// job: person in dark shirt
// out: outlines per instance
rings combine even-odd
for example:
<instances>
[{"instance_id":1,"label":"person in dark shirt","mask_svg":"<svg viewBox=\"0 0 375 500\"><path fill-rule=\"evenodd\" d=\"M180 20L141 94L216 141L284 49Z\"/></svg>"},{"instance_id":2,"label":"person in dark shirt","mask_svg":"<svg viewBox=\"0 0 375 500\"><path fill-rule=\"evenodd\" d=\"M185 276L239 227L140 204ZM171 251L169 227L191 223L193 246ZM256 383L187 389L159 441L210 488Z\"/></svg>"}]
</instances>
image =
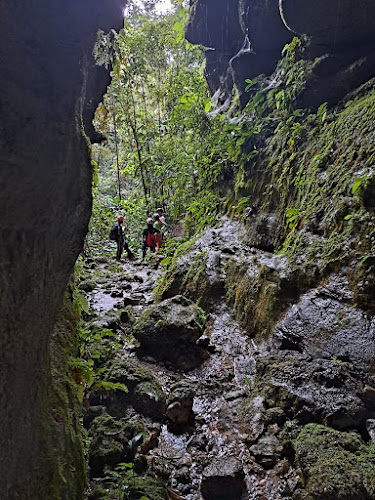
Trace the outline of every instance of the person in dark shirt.
<instances>
[{"instance_id":1,"label":"person in dark shirt","mask_svg":"<svg viewBox=\"0 0 375 500\"><path fill-rule=\"evenodd\" d=\"M111 229L110 234L110 239L116 241L117 245L116 259L119 261L121 260L121 256L124 249L127 253L129 259L132 259L134 255L131 251L125 239L123 228L124 216L119 215L116 222Z\"/></svg>"}]
</instances>

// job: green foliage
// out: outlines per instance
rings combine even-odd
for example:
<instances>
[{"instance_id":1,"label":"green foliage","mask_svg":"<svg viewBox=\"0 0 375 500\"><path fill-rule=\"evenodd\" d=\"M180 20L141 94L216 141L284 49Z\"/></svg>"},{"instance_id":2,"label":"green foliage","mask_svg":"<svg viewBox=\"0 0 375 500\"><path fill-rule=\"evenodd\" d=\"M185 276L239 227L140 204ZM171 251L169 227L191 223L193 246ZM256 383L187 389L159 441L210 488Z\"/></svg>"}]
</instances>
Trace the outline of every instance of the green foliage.
<instances>
[{"instance_id":1,"label":"green foliage","mask_svg":"<svg viewBox=\"0 0 375 500\"><path fill-rule=\"evenodd\" d=\"M360 197L358 196L361 191L363 191L367 184L367 183L371 178L371 176L364 176L360 177L357 177L352 187L351 191L353 195L357 195L357 200L360 201Z\"/></svg>"},{"instance_id":2,"label":"green foliage","mask_svg":"<svg viewBox=\"0 0 375 500\"><path fill-rule=\"evenodd\" d=\"M327 104L326 102L322 104L321 104L318 109L317 112L317 118L323 123L324 123L327 117Z\"/></svg>"},{"instance_id":3,"label":"green foliage","mask_svg":"<svg viewBox=\"0 0 375 500\"><path fill-rule=\"evenodd\" d=\"M223 200L230 201L232 215L242 217L253 204L262 211L276 210L281 224L275 242L278 251L282 251L296 266L303 254L307 261L313 258L321 269L350 256L360 256L363 262L373 255L374 230L361 224L372 219L366 204L371 192L373 155L371 148L373 94L370 90L366 97L354 97L334 114L328 110L327 103L322 103L314 114L296 107L296 98L304 88L314 62L303 60L304 41L296 38L283 48L283 56L271 78L260 76L245 80L250 99L244 110L236 113L233 106L226 116L217 114L208 95L202 74L200 49L193 47L183 40L183 28L187 12L177 8L171 15L160 18L138 11L126 19L124 30L114 36L115 66L112 86L97 116L97 128L106 136L108 157L101 151L102 159L95 158L102 176L105 169L108 175L106 201L98 207L97 220L113 217L115 210L111 205L109 193L117 185L113 175L114 155L114 129L117 129L122 188L127 192L125 199L135 204L130 212L136 227L130 232L137 235L133 243L139 242L139 230L147 213L157 205L165 202L169 217L176 220L184 217L188 236L217 222ZM307 230L316 235L305 248ZM234 197L228 194L228 185L234 188ZM170 266L169 253L163 265ZM363 144L357 145L363 135L366 139Z\"/></svg>"},{"instance_id":4,"label":"green foliage","mask_svg":"<svg viewBox=\"0 0 375 500\"><path fill-rule=\"evenodd\" d=\"M121 383L116 383L105 381L101 379L102 370L100 369L96 370L94 366L94 361L91 359L69 357L67 364L67 369L76 384L77 394L78 399L82 403L85 396L88 396L90 391L97 390L101 388L106 391L113 390L118 390L124 392L128 392L128 389L126 385Z\"/></svg>"},{"instance_id":5,"label":"green foliage","mask_svg":"<svg viewBox=\"0 0 375 500\"><path fill-rule=\"evenodd\" d=\"M76 317L79 319L81 316L82 312L89 313L89 308L88 303L84 292L80 288L80 283L83 277L83 258L81 255L77 260L74 269L73 275L69 286L71 291L73 307L76 313Z\"/></svg>"},{"instance_id":6,"label":"green foliage","mask_svg":"<svg viewBox=\"0 0 375 500\"><path fill-rule=\"evenodd\" d=\"M113 215L113 205L108 197L110 191L116 189L125 194L125 201L132 199L139 209L140 217L133 217L137 225L137 241L146 216L162 203L167 207L168 216L175 219L182 215L198 188L194 173L205 159L205 133L210 126L206 114L212 109L201 66L203 55L201 49L191 45L183 38L187 11L176 2L174 12L161 17L155 16L152 6L141 9L134 4L128 11L123 29L113 37L114 62L111 87L96 115L96 127L107 139L106 151L112 151L105 160L101 151L95 151L95 160L108 179L97 194L99 203L94 203L95 222L99 219L108 219L108 207ZM120 190L115 173L117 159L120 166ZM103 43L97 48L108 49L107 45ZM105 199L102 194L104 187L107 191Z\"/></svg>"},{"instance_id":7,"label":"green foliage","mask_svg":"<svg viewBox=\"0 0 375 500\"><path fill-rule=\"evenodd\" d=\"M110 229L116 220L116 216L120 214L124 216L124 230L126 239L129 245L132 250L140 250L142 238L141 235L144 228L147 211L145 198L141 196L131 195L126 199L119 200L118 198L106 194L108 179L104 177L104 171L99 180L98 190L93 193L95 194L89 231L86 239L85 252L93 256L105 253L111 256L115 251L115 243L109 240L109 233Z\"/></svg>"},{"instance_id":8,"label":"green foliage","mask_svg":"<svg viewBox=\"0 0 375 500\"><path fill-rule=\"evenodd\" d=\"M283 243L283 250L293 263L297 263L300 254L306 254L305 241L302 230L310 229L323 235L324 239L317 238L307 249L307 258L314 256L316 264L323 268L334 262L342 261L350 256L368 255L372 253L375 234L371 214L362 201L371 183L373 154L372 150L373 132L369 127L373 119L373 101L375 97L371 92L365 97L352 100L350 104L332 116L327 115L326 103L322 104L315 115L307 115L301 123L304 130L304 138L299 139L292 151L283 149L285 142L285 131L279 131L272 139L266 152L271 160L269 165L270 183L277 192L281 202L278 209L285 209L287 237ZM356 144L356 138L361 135L360 146ZM294 205L291 213L290 205ZM294 228L293 234L289 231Z\"/></svg>"},{"instance_id":9,"label":"green foliage","mask_svg":"<svg viewBox=\"0 0 375 500\"><path fill-rule=\"evenodd\" d=\"M115 383L104 380L103 375L104 370L100 367L103 357L105 361L108 355L103 346L107 345L107 349L113 356L120 347L117 337L111 330L107 329L92 328L89 324L85 323L80 317L82 311L89 313L87 300L84 294L78 287L83 275L82 266L82 261L80 258L76 264L75 273L75 280L73 286L73 305L77 313L78 322L77 327L78 350L80 357L70 356L67 361L66 370L70 377L74 382L78 399L82 403L84 398L89 396L90 392L101 388L106 391L111 390L119 390L124 392L128 391L126 385L121 383Z\"/></svg>"},{"instance_id":10,"label":"green foliage","mask_svg":"<svg viewBox=\"0 0 375 500\"><path fill-rule=\"evenodd\" d=\"M90 247L95 247L95 242L106 236L111 218L119 211L124 211L135 224L129 235L132 245L137 245L144 219L157 205L164 204L171 219L176 220L187 214L187 227L190 234L216 221L219 197L212 193L220 187L227 172L235 172L235 195L241 197L241 191L246 188L247 166L256 158L261 135L276 126L280 132L289 133L288 148L293 151L303 134L301 110L293 110L293 99L304 84L309 64L299 58L303 44L296 37L284 50L284 57L277 69L276 80L270 83L261 78L247 79L247 90L253 94L244 112L233 118L214 113L202 71L203 54L200 48L190 45L183 37L187 11L178 5L170 15L155 17L152 5L142 10L133 4L128 12L123 29L117 34L112 32L110 40L101 34L95 53L101 62L104 56L100 52L108 52L114 63L111 87L96 115L96 128L107 138L107 145L94 148L93 152L101 177L95 194ZM119 196L125 194L125 202L112 196L116 188ZM326 118L322 109L322 122ZM121 169L116 175L117 165ZM293 117L288 120L291 110Z\"/></svg>"},{"instance_id":11,"label":"green foliage","mask_svg":"<svg viewBox=\"0 0 375 500\"><path fill-rule=\"evenodd\" d=\"M284 60L284 66L290 69L296 61L302 50L302 41L298 37L294 37L290 43L285 45L282 51L282 56L284 57L283 62Z\"/></svg>"},{"instance_id":12,"label":"green foliage","mask_svg":"<svg viewBox=\"0 0 375 500\"><path fill-rule=\"evenodd\" d=\"M218 220L218 195L209 190L205 190L199 192L191 202L187 209L187 216L185 222L187 233L191 235L207 226L213 226Z\"/></svg>"},{"instance_id":13,"label":"green foliage","mask_svg":"<svg viewBox=\"0 0 375 500\"><path fill-rule=\"evenodd\" d=\"M371 85L334 112L328 110L327 103L322 103L315 113L295 107L296 97L303 89L310 74L312 62L302 60L303 45L297 38L283 50L284 56L271 78L260 77L246 81L250 99L244 111L229 119L224 116L214 118L212 126L218 139L211 142L212 160L207 162L205 182L217 192L224 171L230 171L235 198L226 194L227 205L232 213L241 216L247 213L247 207L256 206L261 213L276 212L281 223L274 242L277 250L285 254L293 266L298 266L303 261L322 270L350 258L356 257L360 265L372 262L375 240L375 229L372 204L374 180L373 169L374 160L373 147L374 94ZM222 193L226 193L224 185Z\"/></svg>"},{"instance_id":14,"label":"green foliage","mask_svg":"<svg viewBox=\"0 0 375 500\"><path fill-rule=\"evenodd\" d=\"M96 498L103 500L166 500L167 493L161 482L148 476L140 476L134 472L134 464L131 462L127 463L125 462L117 465L114 470L107 470L103 476L94 480L101 486L96 491Z\"/></svg>"}]
</instances>

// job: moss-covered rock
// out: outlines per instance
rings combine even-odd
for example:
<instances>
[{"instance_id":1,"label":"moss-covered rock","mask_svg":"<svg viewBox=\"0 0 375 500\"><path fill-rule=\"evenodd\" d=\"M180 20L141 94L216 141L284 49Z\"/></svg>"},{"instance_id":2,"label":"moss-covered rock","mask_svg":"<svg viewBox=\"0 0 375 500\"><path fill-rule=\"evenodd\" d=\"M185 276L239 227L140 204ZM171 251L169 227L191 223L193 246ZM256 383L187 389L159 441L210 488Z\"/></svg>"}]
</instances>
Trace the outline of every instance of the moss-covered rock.
<instances>
[{"instance_id":1,"label":"moss-covered rock","mask_svg":"<svg viewBox=\"0 0 375 500\"><path fill-rule=\"evenodd\" d=\"M76 356L78 351L77 332L79 316L68 291L66 291L61 310L50 341L50 364L49 368L51 376L45 396L44 406L41 410L44 447L46 462L45 466L48 471L49 480L48 485L40 494L40 498L44 500L50 500L68 498L76 499L83 498L87 483L83 444L83 430L81 426L82 407L77 396L77 386L71 377L71 373L67 368L67 361L70 356Z\"/></svg>"},{"instance_id":2,"label":"moss-covered rock","mask_svg":"<svg viewBox=\"0 0 375 500\"><path fill-rule=\"evenodd\" d=\"M295 302L299 294L314 282L314 277L308 274L292 272L284 257L259 252L253 254L250 259L229 259L226 265L226 274L225 283L227 303L231 307L239 322L248 332L259 340L263 339L271 334L275 325L280 319L288 306Z\"/></svg>"},{"instance_id":3,"label":"moss-covered rock","mask_svg":"<svg viewBox=\"0 0 375 500\"><path fill-rule=\"evenodd\" d=\"M133 438L140 434L140 441L143 427L139 422L134 422L128 419L116 419L108 414L104 414L94 419L89 430L90 443L89 452L89 463L92 475L95 476L101 475L106 466L113 466L122 462L129 462L133 457Z\"/></svg>"},{"instance_id":4,"label":"moss-covered rock","mask_svg":"<svg viewBox=\"0 0 375 500\"><path fill-rule=\"evenodd\" d=\"M197 303L203 309L208 310L218 298L223 295L223 281L216 276L209 275L208 266L209 254L201 250L194 239L185 243L178 248L156 292L156 299L160 301L178 295L182 295Z\"/></svg>"},{"instance_id":5,"label":"moss-covered rock","mask_svg":"<svg viewBox=\"0 0 375 500\"><path fill-rule=\"evenodd\" d=\"M283 452L283 446L279 439L275 435L271 434L266 434L258 439L258 441L250 447L250 451L256 458L258 462L262 464L265 468L269 468L273 467L280 458Z\"/></svg>"},{"instance_id":6,"label":"moss-covered rock","mask_svg":"<svg viewBox=\"0 0 375 500\"><path fill-rule=\"evenodd\" d=\"M374 499L375 491L375 453L373 444L367 446L357 433L352 432L348 433L340 432L322 425L308 424L302 430L294 443L297 461L302 470L305 483L305 487L313 499L340 500Z\"/></svg>"},{"instance_id":7,"label":"moss-covered rock","mask_svg":"<svg viewBox=\"0 0 375 500\"><path fill-rule=\"evenodd\" d=\"M85 292L89 292L93 291L96 285L96 281L90 276L82 281L80 284L80 289L84 291Z\"/></svg>"},{"instance_id":8,"label":"moss-covered rock","mask_svg":"<svg viewBox=\"0 0 375 500\"><path fill-rule=\"evenodd\" d=\"M140 343L141 351L151 354L155 359L163 361L175 368L189 370L201 363L207 356L207 352L195 343L203 332L206 318L203 310L190 300L182 296L175 296L149 308L138 320L134 325L132 331L134 336Z\"/></svg>"},{"instance_id":9,"label":"moss-covered rock","mask_svg":"<svg viewBox=\"0 0 375 500\"><path fill-rule=\"evenodd\" d=\"M265 401L266 408L280 407L290 419L296 419L302 424L311 421L322 423L324 422L344 430L359 426L364 426L366 418L373 413L365 405L360 396L365 378L361 378L356 367L348 363L325 359L312 359L303 354L293 351L281 351L256 360L254 381L252 389L252 397L261 395Z\"/></svg>"},{"instance_id":10,"label":"moss-covered rock","mask_svg":"<svg viewBox=\"0 0 375 500\"><path fill-rule=\"evenodd\" d=\"M191 383L185 380L181 380L175 384L170 388L170 393L167 402L167 407L166 414L168 418L172 423L177 425L177 430L179 425L187 424L193 417L192 410L193 403L195 392Z\"/></svg>"},{"instance_id":11,"label":"moss-covered rock","mask_svg":"<svg viewBox=\"0 0 375 500\"><path fill-rule=\"evenodd\" d=\"M180 293L185 296L194 301L203 308L208 309L217 295L214 284L210 280L206 270L207 260L208 256L203 252L199 252L198 254L192 257L189 269L186 273L184 273L180 288Z\"/></svg>"},{"instance_id":12,"label":"moss-covered rock","mask_svg":"<svg viewBox=\"0 0 375 500\"><path fill-rule=\"evenodd\" d=\"M155 290L155 297L157 301L163 300L177 295L182 294L182 285L187 272L188 272L190 265L188 258L180 259L191 251L196 240L192 239L179 245L174 254L163 277L161 282Z\"/></svg>"},{"instance_id":13,"label":"moss-covered rock","mask_svg":"<svg viewBox=\"0 0 375 500\"><path fill-rule=\"evenodd\" d=\"M143 367L133 358L117 356L108 363L102 375L104 382L108 382L111 384L121 384L127 386L128 392L113 387L107 391L101 389L91 396L91 400L92 404L101 404L104 402L110 414L117 417L123 417L127 408L130 406L143 415L152 417L158 420L162 418L165 412L165 396L162 387L160 383L151 371Z\"/></svg>"},{"instance_id":14,"label":"moss-covered rock","mask_svg":"<svg viewBox=\"0 0 375 500\"><path fill-rule=\"evenodd\" d=\"M152 500L169 500L166 487L162 482L155 478L147 475L141 476L136 474L132 471L126 471L125 467L113 472L107 472L107 478L101 481L100 478L96 478L96 484L90 496L90 500L117 500L123 496L125 490L127 500L138 500L143 497Z\"/></svg>"},{"instance_id":15,"label":"moss-covered rock","mask_svg":"<svg viewBox=\"0 0 375 500\"><path fill-rule=\"evenodd\" d=\"M273 235L269 235L275 249L284 253L294 269L309 266L315 267L322 274L351 259L356 259L356 266L365 265L368 258L372 256L375 237L375 226L372 196L374 173L372 167L374 163L374 142L375 96L372 79L352 94L331 113L323 111L325 104L321 102L322 108L317 114L310 114L306 111L299 119L285 117L258 149L258 153L245 169L242 196L248 197L248 204L260 218L272 213L280 223L271 227ZM252 217L248 217L249 225L253 225Z\"/></svg>"}]
</instances>

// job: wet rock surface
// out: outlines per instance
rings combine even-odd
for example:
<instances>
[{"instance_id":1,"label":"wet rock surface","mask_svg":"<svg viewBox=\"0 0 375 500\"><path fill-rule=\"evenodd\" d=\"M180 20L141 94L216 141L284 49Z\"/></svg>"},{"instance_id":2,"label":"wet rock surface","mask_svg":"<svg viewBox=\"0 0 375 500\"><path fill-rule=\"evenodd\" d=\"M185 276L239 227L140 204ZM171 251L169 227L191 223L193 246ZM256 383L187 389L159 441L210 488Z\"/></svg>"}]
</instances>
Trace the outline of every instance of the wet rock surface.
<instances>
[{"instance_id":1,"label":"wet rock surface","mask_svg":"<svg viewBox=\"0 0 375 500\"><path fill-rule=\"evenodd\" d=\"M375 5L369 0L362 1L360 9L352 0L333 0L328 3L323 0L303 2L303 4L297 0L281 0L280 4L282 17L287 27L296 34L304 34L311 37L313 45L322 53L332 52L342 47L346 49L351 46L360 46L373 45L375 41L375 36L372 25L375 14Z\"/></svg>"},{"instance_id":2,"label":"wet rock surface","mask_svg":"<svg viewBox=\"0 0 375 500\"><path fill-rule=\"evenodd\" d=\"M183 380L173 385L170 389L170 394L167 403L167 407L166 414L171 423L178 427L181 425L188 424L191 420L193 415L192 410L195 391L189 382Z\"/></svg>"},{"instance_id":3,"label":"wet rock surface","mask_svg":"<svg viewBox=\"0 0 375 500\"><path fill-rule=\"evenodd\" d=\"M246 79L254 79L262 75L272 75L284 47L295 35L305 40L305 51L303 57L312 61L320 57L313 65L312 71L301 94L297 98L297 107L315 109L323 102L327 102L329 106L333 106L348 93L369 80L374 76L373 64L374 60L375 38L373 27L375 8L371 0L364 0L359 8L354 0L311 1L287 0L216 0L198 0L191 2L190 17L186 32L187 39L193 43L201 44L211 49L206 52L206 78L216 106L221 111L229 109L233 85L238 90L241 106L245 106L250 97L246 89Z\"/></svg>"},{"instance_id":4,"label":"wet rock surface","mask_svg":"<svg viewBox=\"0 0 375 500\"><path fill-rule=\"evenodd\" d=\"M296 276L282 257L248 246L239 223L223 219L220 228L208 230L172 262L167 281L159 284L159 302L151 307L152 293L159 271L127 262L121 266L111 288L120 289L130 283L129 296L143 294L141 301L122 310L108 304L106 294L100 295L104 282L87 294L95 317L90 320L97 325L99 316L115 314L114 330L121 340L121 347L111 359L102 358L107 381L127 384L129 392L114 391L112 396L97 391L90 411L89 432L97 419L107 415L124 421L139 422L145 433L139 438L133 430L131 456L139 470L162 479L169 485L170 496L187 500L221 499L250 500L373 498L373 445L375 400L373 319L354 304L354 299L345 271L327 276L320 284L308 269ZM205 354L198 362L184 366L175 359L190 357L189 349L198 342ZM204 300L205 323L201 311L190 299L200 300L199 290L212 294L211 300ZM140 351L137 342L147 343L147 354ZM343 475L345 484L340 485L332 475ZM247 317L240 316L248 304ZM131 331L137 340L130 343ZM104 272L108 264L100 264Z\"/></svg>"},{"instance_id":5,"label":"wet rock surface","mask_svg":"<svg viewBox=\"0 0 375 500\"><path fill-rule=\"evenodd\" d=\"M140 351L151 354L155 359L163 361L177 369L188 370L198 365L207 355L204 349L197 345L197 341L204 331L205 316L202 310L194 303L180 294L150 308L137 320L132 329L133 334L140 344Z\"/></svg>"},{"instance_id":6,"label":"wet rock surface","mask_svg":"<svg viewBox=\"0 0 375 500\"><path fill-rule=\"evenodd\" d=\"M280 349L294 348L305 351L313 357L327 357L339 360L372 365L374 361L375 349L375 323L364 311L353 309L351 300L353 295L349 288L348 280L342 276L332 276L327 283L302 296L296 304L292 306L283 319L275 328L275 337L279 342Z\"/></svg>"}]
</instances>

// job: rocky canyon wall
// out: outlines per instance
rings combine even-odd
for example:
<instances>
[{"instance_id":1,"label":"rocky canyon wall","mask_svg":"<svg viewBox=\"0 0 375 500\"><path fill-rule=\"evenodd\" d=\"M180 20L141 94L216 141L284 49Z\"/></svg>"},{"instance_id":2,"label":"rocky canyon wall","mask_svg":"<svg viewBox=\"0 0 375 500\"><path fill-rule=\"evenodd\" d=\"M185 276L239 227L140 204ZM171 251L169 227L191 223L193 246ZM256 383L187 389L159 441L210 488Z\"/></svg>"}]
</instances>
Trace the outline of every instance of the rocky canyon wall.
<instances>
[{"instance_id":1,"label":"rocky canyon wall","mask_svg":"<svg viewBox=\"0 0 375 500\"><path fill-rule=\"evenodd\" d=\"M351 0L326 2L287 0L191 0L191 12L186 31L186 38L194 44L200 44L206 47L206 75L209 87L219 106L224 105L224 109L229 108L234 83L239 93L243 107L250 97L245 91L245 79L253 79L261 75L270 75L274 70L283 48L295 36L300 36L307 42L304 57L314 62L313 70L304 94L300 102L300 106L314 108L320 102L327 101L332 106L347 93L366 81L374 75L373 65L375 45L375 36L373 28L375 19L375 5L369 1L364 1L359 5Z\"/></svg>"},{"instance_id":2,"label":"rocky canyon wall","mask_svg":"<svg viewBox=\"0 0 375 500\"><path fill-rule=\"evenodd\" d=\"M224 289L227 304L247 333L250 345L256 344L253 359L246 362L248 400L242 411L248 419L247 442L251 453L250 462L243 460L242 469L247 482L247 498L292 499L374 499L374 455L375 385L374 368L375 214L374 135L375 109L374 31L375 9L374 3L347 1L240 0L236 2L197 0L192 3L186 38L207 47L206 75L218 111L228 110L226 125L233 137L226 150L235 150L216 188L230 217L244 222L247 230L239 242L234 241L235 228L230 228L227 241L222 218L211 239L217 253L211 259L207 253L205 235L196 245L196 268L193 254L176 264L162 290L163 298L179 293L199 302L208 311L206 297L215 298ZM242 112L234 114L234 88L238 91ZM204 255L208 258L202 270Z\"/></svg>"},{"instance_id":3,"label":"rocky canyon wall","mask_svg":"<svg viewBox=\"0 0 375 500\"><path fill-rule=\"evenodd\" d=\"M90 111L105 90L108 76L95 70L92 51L98 29L108 30L121 25L122 2L118 0L103 2L99 0L22 2L5 0L0 6L0 30L2 41L0 48L1 79L0 172L0 312L1 324L0 347L0 416L1 420L0 443L0 497L5 499L67 498L61 492L58 483L64 484L64 469L75 464L61 463L59 482L51 473L53 457L48 451L54 436L47 437L45 428L50 410L47 395L50 378L49 359L49 341L68 279L86 234L91 205L91 171L87 139L82 130L90 131ZM85 81L90 81L91 95L85 95ZM80 498L78 491L68 499ZM87 116L87 123L82 124L82 114Z\"/></svg>"}]
</instances>

